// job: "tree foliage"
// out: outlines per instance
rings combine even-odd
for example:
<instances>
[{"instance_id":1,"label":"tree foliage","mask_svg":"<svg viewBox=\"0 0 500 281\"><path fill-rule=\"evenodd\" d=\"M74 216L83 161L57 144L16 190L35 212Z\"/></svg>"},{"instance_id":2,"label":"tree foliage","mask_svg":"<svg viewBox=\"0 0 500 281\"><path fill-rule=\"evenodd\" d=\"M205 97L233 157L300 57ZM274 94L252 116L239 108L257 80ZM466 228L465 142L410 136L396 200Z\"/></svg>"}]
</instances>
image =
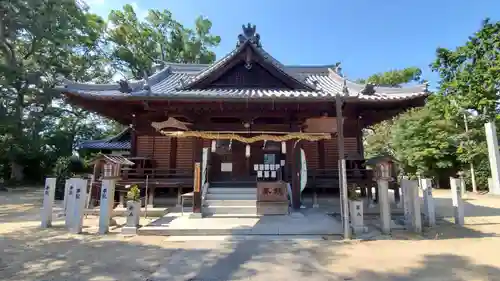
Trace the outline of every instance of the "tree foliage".
<instances>
[{"instance_id":1,"label":"tree foliage","mask_svg":"<svg viewBox=\"0 0 500 281\"><path fill-rule=\"evenodd\" d=\"M0 2L0 178L39 180L51 171L58 158L71 156L80 140L105 137L117 125L112 122L66 103L63 97L52 89L62 77L81 82L111 82L114 72L113 66L120 66L120 70L140 78L144 70L150 74L152 63L158 61L191 62L211 62L216 57L210 48L219 44L220 38L210 34L211 23L208 19L200 18L196 20L196 28L191 30L174 21L169 11L150 10L147 21L139 21L132 8L128 5L121 11L111 11L109 23L100 17L89 12L87 7L79 1L69 0L13 0Z\"/></svg>"},{"instance_id":2,"label":"tree foliage","mask_svg":"<svg viewBox=\"0 0 500 281\"><path fill-rule=\"evenodd\" d=\"M199 16L195 22L195 30L186 28L174 19L170 11L149 10L146 20L139 20L132 6L126 4L122 10L112 10L109 17L111 27L107 38L113 45L112 58L122 70L129 70L135 78L140 79L144 74L144 70L147 74L152 75L154 64L163 62L196 63L212 63L215 59L215 53L209 49L218 45L221 37L210 35L212 24L210 20Z\"/></svg>"},{"instance_id":3,"label":"tree foliage","mask_svg":"<svg viewBox=\"0 0 500 281\"><path fill-rule=\"evenodd\" d=\"M365 139L367 153L374 154L379 151L388 152L402 162L407 175L418 172L431 176L447 177L462 169L468 172L470 162L474 165L479 188L486 188L489 175L489 166L484 128L484 123L488 121L499 122L498 102L500 86L500 22L492 22L486 18L479 30L471 36L465 44L453 50L438 48L436 52L436 59L431 65L432 69L440 75L438 91L431 96L424 108L410 110L389 121L374 126ZM402 80L382 81L376 79L395 77L412 77L401 73L390 72L376 75L367 79L375 83L393 85Z\"/></svg>"},{"instance_id":4,"label":"tree foliage","mask_svg":"<svg viewBox=\"0 0 500 281\"><path fill-rule=\"evenodd\" d=\"M413 82L422 82L421 78L422 72L420 68L414 67L409 67L409 68L393 70L385 72L378 73L372 75L366 79L358 79L357 82L362 84L369 83L380 86L384 86L401 87L402 84Z\"/></svg>"}]
</instances>

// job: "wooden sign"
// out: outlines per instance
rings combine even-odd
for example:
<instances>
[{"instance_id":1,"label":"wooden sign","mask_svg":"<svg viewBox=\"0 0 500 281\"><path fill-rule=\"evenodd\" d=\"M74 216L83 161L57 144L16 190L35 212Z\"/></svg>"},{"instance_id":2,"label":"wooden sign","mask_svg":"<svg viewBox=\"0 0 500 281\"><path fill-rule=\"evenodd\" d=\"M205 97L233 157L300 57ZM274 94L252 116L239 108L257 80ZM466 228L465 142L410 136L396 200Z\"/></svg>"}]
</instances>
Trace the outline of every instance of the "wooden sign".
<instances>
[{"instance_id":1,"label":"wooden sign","mask_svg":"<svg viewBox=\"0 0 500 281\"><path fill-rule=\"evenodd\" d=\"M304 132L311 133L333 133L337 132L337 127L336 118L332 117L319 117L315 118L308 118L304 123L305 129L304 127Z\"/></svg>"},{"instance_id":2,"label":"wooden sign","mask_svg":"<svg viewBox=\"0 0 500 281\"><path fill-rule=\"evenodd\" d=\"M194 168L194 188L194 192L200 192L200 178L201 166L199 162L196 162Z\"/></svg>"}]
</instances>

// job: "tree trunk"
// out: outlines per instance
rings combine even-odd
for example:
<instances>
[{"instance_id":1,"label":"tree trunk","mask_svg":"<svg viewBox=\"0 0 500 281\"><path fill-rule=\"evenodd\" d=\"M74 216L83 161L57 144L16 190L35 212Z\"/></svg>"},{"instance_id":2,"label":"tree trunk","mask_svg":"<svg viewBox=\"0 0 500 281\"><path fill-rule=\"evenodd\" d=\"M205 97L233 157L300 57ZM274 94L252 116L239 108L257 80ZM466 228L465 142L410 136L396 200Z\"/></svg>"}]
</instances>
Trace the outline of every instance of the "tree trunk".
<instances>
[{"instance_id":1,"label":"tree trunk","mask_svg":"<svg viewBox=\"0 0 500 281\"><path fill-rule=\"evenodd\" d=\"M13 180L18 181L22 181L24 178L24 172L23 174L24 167L14 161L11 161L10 166L11 164L11 174L10 178Z\"/></svg>"}]
</instances>

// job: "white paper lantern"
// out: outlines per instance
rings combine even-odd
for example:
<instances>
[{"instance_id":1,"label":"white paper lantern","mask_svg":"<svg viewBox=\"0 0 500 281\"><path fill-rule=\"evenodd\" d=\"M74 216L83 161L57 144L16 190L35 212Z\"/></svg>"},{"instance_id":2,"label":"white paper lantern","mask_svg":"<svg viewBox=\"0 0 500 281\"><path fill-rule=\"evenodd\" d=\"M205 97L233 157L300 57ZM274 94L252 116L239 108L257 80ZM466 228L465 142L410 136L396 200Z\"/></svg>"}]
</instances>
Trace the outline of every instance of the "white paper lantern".
<instances>
[{"instance_id":1,"label":"white paper lantern","mask_svg":"<svg viewBox=\"0 0 500 281\"><path fill-rule=\"evenodd\" d=\"M282 142L281 145L282 154L286 154L286 142Z\"/></svg>"},{"instance_id":2,"label":"white paper lantern","mask_svg":"<svg viewBox=\"0 0 500 281\"><path fill-rule=\"evenodd\" d=\"M248 158L250 157L250 153L251 153L250 149L250 145L248 144L247 143L245 150L245 157Z\"/></svg>"}]
</instances>

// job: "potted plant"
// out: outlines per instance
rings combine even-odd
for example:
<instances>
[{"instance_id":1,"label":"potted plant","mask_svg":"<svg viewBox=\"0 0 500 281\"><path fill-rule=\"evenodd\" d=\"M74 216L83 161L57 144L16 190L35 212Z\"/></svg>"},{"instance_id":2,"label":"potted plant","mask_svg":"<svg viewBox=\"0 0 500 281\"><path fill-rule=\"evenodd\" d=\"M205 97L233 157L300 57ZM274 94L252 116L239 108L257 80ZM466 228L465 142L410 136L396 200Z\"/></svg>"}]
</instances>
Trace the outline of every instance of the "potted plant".
<instances>
[{"instance_id":1,"label":"potted plant","mask_svg":"<svg viewBox=\"0 0 500 281\"><path fill-rule=\"evenodd\" d=\"M133 226L137 227L139 225L140 201L140 190L137 185L132 185L127 193L127 226Z\"/></svg>"}]
</instances>

